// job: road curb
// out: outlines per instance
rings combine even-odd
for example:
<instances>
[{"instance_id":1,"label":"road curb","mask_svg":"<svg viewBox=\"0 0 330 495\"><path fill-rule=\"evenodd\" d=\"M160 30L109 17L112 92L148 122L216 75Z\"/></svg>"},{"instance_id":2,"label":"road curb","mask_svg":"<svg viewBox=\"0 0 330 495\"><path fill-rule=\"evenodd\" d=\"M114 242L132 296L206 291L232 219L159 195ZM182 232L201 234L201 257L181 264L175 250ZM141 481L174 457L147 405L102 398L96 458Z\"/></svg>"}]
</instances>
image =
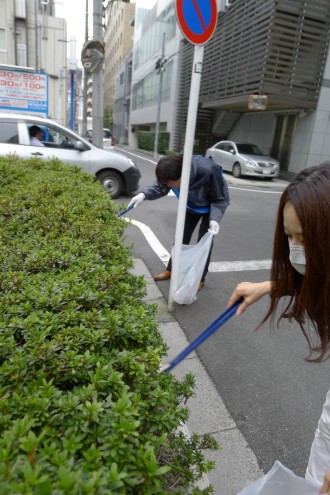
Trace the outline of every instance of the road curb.
<instances>
[{"instance_id":1,"label":"road curb","mask_svg":"<svg viewBox=\"0 0 330 495\"><path fill-rule=\"evenodd\" d=\"M263 475L256 458L225 406L214 385L197 355L194 351L172 371L179 379L184 377L188 372L193 373L196 379L196 397L189 399L187 406L190 412L190 417L184 428L186 435L194 432L200 435L210 432L220 444L221 450L217 452L206 453L206 458L215 461L217 467L202 479L198 487L205 488L210 482L213 486L215 495L235 495L244 487L259 478ZM147 283L147 294L145 300L150 304L156 304L158 308L157 317L160 332L169 349L167 358L168 362L175 357L188 343L186 336L175 318L174 314L167 311L167 301L163 296L142 259L134 259L134 274L144 276Z\"/></svg>"}]
</instances>

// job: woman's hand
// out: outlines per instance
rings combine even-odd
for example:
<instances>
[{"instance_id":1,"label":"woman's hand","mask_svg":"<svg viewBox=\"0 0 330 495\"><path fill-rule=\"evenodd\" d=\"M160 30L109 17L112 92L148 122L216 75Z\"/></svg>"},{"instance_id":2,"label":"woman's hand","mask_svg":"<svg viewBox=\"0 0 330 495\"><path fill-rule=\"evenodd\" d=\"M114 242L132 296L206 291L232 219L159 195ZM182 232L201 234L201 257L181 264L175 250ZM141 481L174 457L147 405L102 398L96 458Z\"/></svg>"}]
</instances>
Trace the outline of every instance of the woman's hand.
<instances>
[{"instance_id":1,"label":"woman's hand","mask_svg":"<svg viewBox=\"0 0 330 495\"><path fill-rule=\"evenodd\" d=\"M327 470L324 476L324 482L319 493L322 494L330 494L330 469L328 470Z\"/></svg>"},{"instance_id":2,"label":"woman's hand","mask_svg":"<svg viewBox=\"0 0 330 495\"><path fill-rule=\"evenodd\" d=\"M271 286L271 281L266 281L264 282L256 283L244 282L237 285L229 300L228 305L229 306L231 305L241 297L245 298L243 302L238 308L236 314L241 315L246 309L249 306L260 299L261 297L270 292Z\"/></svg>"}]
</instances>

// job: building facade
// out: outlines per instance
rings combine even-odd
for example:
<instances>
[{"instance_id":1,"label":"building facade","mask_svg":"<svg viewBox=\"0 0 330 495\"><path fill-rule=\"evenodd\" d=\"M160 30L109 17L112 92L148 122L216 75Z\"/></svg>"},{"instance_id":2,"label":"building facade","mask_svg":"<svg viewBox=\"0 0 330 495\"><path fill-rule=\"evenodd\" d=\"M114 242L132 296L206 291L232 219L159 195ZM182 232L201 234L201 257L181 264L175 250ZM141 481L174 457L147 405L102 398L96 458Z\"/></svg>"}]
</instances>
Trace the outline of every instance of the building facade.
<instances>
[{"instance_id":1,"label":"building facade","mask_svg":"<svg viewBox=\"0 0 330 495\"><path fill-rule=\"evenodd\" d=\"M204 60L196 132L197 151L203 153L207 147L223 138L255 143L280 161L281 170L295 173L305 168L330 158L330 57L329 48L330 4L329 0L262 0L231 0L225 13L219 13L218 24L215 34L205 47ZM175 147L181 149L184 138L183 132L188 106L187 94L190 86L192 47L182 42L182 59L180 79L180 95L178 108ZM263 95L267 97L266 110L255 110L249 107L249 95Z\"/></svg>"},{"instance_id":2,"label":"building facade","mask_svg":"<svg viewBox=\"0 0 330 495\"><path fill-rule=\"evenodd\" d=\"M132 49L117 71L116 81L115 98L113 120L113 132L117 142L120 143L128 143L129 127L130 109L132 74L132 65L133 53Z\"/></svg>"},{"instance_id":3,"label":"building facade","mask_svg":"<svg viewBox=\"0 0 330 495\"><path fill-rule=\"evenodd\" d=\"M159 0L149 9L141 8L138 0L136 6L132 76L132 89L130 119L129 142L132 147L137 146L137 135L139 131L155 131L159 109L159 131L167 131L170 135L169 149L173 149L175 125L176 121L178 95L179 61L179 48L182 37L176 21L175 4L174 0ZM165 44L163 69L157 69L156 65L162 57L162 52ZM160 84L161 70L163 70L162 77L162 84Z\"/></svg>"},{"instance_id":4,"label":"building facade","mask_svg":"<svg viewBox=\"0 0 330 495\"><path fill-rule=\"evenodd\" d=\"M105 15L105 35L104 33L105 49L104 80L104 110L109 115L110 121L110 128L113 132L113 136L117 137L114 128L114 120L116 93L116 89L119 84L118 78L120 77L119 70L132 48L134 28L133 24L135 5L121 1L109 2L107 5Z\"/></svg>"},{"instance_id":5,"label":"building facade","mask_svg":"<svg viewBox=\"0 0 330 495\"><path fill-rule=\"evenodd\" d=\"M29 67L35 71L48 74L48 116L64 124L67 118L67 92L68 88L67 51L67 34L66 23L64 19L55 17L55 0L50 0L46 2L39 0L1 0L0 5L0 66Z\"/></svg>"}]
</instances>

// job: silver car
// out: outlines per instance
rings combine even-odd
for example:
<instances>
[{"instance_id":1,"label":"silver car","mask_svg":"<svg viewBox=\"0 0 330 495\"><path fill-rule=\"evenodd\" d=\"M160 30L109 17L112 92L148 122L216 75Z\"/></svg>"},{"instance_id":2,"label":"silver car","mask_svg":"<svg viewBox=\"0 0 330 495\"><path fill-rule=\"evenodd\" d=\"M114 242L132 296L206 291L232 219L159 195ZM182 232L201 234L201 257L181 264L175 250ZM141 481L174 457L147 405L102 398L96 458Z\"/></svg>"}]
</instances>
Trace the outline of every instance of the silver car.
<instances>
[{"instance_id":1,"label":"silver car","mask_svg":"<svg viewBox=\"0 0 330 495\"><path fill-rule=\"evenodd\" d=\"M113 199L123 193L130 194L138 189L139 181L141 175L134 162L114 150L105 150L97 147L75 133L51 120L27 115L10 113L6 114L0 112L0 155L3 156L14 153L25 160L32 157L37 157L43 160L47 160L55 157L65 163L78 165L83 171L95 174ZM42 131L39 145L31 145L29 130L32 126L38 126Z\"/></svg>"},{"instance_id":2,"label":"silver car","mask_svg":"<svg viewBox=\"0 0 330 495\"><path fill-rule=\"evenodd\" d=\"M114 146L115 146L115 139L112 135L109 129L105 128L103 128L103 149L109 149ZM93 129L88 129L85 135L85 137L88 141L92 143L93 141Z\"/></svg>"},{"instance_id":3,"label":"silver car","mask_svg":"<svg viewBox=\"0 0 330 495\"><path fill-rule=\"evenodd\" d=\"M257 145L248 143L238 143L231 141L220 141L206 151L206 156L211 156L215 162L222 166L223 170L232 172L237 179L243 175L263 177L270 179L276 177L278 177L280 168L279 163L276 159L266 155L261 151Z\"/></svg>"}]
</instances>

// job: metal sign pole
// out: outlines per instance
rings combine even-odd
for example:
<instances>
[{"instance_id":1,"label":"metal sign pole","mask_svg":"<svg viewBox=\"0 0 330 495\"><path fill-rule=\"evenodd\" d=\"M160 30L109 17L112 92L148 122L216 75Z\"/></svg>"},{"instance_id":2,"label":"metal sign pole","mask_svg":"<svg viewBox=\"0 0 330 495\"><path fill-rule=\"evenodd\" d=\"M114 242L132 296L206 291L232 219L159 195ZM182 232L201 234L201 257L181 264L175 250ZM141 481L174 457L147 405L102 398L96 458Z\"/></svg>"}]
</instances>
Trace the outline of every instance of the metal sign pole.
<instances>
[{"instance_id":1,"label":"metal sign pole","mask_svg":"<svg viewBox=\"0 0 330 495\"><path fill-rule=\"evenodd\" d=\"M198 105L204 50L204 45L195 45L194 52L193 66L190 91L185 140L183 164L180 187L180 193L177 218L175 237L175 242L173 250L172 271L168 303L168 310L173 312L174 304L173 295L177 289L180 260L186 210L192 157Z\"/></svg>"},{"instance_id":2,"label":"metal sign pole","mask_svg":"<svg viewBox=\"0 0 330 495\"><path fill-rule=\"evenodd\" d=\"M93 129L93 142L96 146L103 147L103 71L102 69L93 74L93 84L92 103L93 107L92 111ZM103 34L102 19L103 7L102 0L93 0L93 38L96 40L103 40Z\"/></svg>"}]
</instances>

